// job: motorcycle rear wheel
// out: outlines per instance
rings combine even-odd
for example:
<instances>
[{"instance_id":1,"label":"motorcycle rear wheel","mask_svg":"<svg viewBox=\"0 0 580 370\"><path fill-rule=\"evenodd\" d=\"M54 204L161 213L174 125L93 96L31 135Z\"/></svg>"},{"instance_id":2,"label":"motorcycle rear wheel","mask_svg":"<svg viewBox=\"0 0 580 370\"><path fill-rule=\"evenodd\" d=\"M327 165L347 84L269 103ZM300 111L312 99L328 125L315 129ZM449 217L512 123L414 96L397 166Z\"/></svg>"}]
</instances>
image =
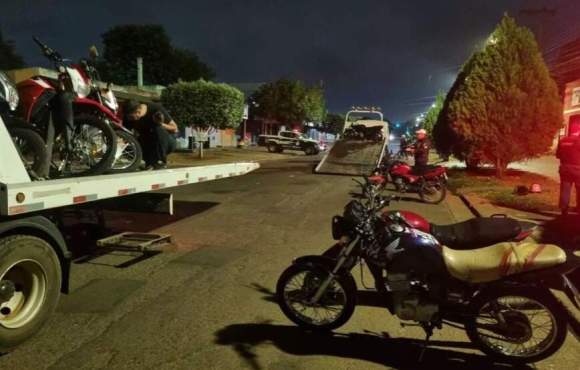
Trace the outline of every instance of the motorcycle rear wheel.
<instances>
[{"instance_id":1,"label":"motorcycle rear wheel","mask_svg":"<svg viewBox=\"0 0 580 370\"><path fill-rule=\"evenodd\" d=\"M349 320L353 313L356 305L356 285L351 275L339 275L332 281L324 294L315 305L308 302L314 295L324 280L329 276L329 272L321 266L310 263L296 263L287 268L279 278L276 291L279 305L284 314L295 324L308 329L320 331L328 331L333 330L341 326Z\"/></svg>"},{"instance_id":2,"label":"motorcycle rear wheel","mask_svg":"<svg viewBox=\"0 0 580 370\"><path fill-rule=\"evenodd\" d=\"M538 362L552 355L562 346L567 334L567 321L560 305L549 291L537 289L519 287L511 288L495 289L477 296L470 304L469 309L472 314L465 324L465 329L469 338L481 351L494 358L505 362L517 364ZM541 340L536 339L534 335L540 332L540 328L547 331L546 337ZM503 316L504 324L499 321L497 311L498 307ZM538 322L544 317L542 324Z\"/></svg>"},{"instance_id":3,"label":"motorcycle rear wheel","mask_svg":"<svg viewBox=\"0 0 580 370\"><path fill-rule=\"evenodd\" d=\"M41 136L31 128L23 127L10 127L9 132L16 146L18 152L27 170L32 173L31 176L42 177L46 176L49 164L49 159L45 143Z\"/></svg>"},{"instance_id":4,"label":"motorcycle rear wheel","mask_svg":"<svg viewBox=\"0 0 580 370\"><path fill-rule=\"evenodd\" d=\"M53 162L55 162L55 155L58 156L56 165L60 168L58 161L67 160L68 169L65 170L64 175L77 176L101 175L110 169L115 156L117 145L117 140L116 135L112 127L103 120L91 115L79 115L74 118L75 126L74 132L71 139L72 153L67 153L62 147L53 154Z\"/></svg>"}]
</instances>

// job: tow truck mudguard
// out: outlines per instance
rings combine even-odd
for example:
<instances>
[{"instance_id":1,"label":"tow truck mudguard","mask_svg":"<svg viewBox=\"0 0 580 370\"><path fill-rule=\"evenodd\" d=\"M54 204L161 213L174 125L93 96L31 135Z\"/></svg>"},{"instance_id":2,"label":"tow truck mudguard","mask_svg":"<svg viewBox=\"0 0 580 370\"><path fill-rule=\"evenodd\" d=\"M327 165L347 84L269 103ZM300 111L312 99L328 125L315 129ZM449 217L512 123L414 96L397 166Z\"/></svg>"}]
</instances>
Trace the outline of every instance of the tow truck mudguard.
<instances>
[{"instance_id":1,"label":"tow truck mudguard","mask_svg":"<svg viewBox=\"0 0 580 370\"><path fill-rule=\"evenodd\" d=\"M3 221L0 220L0 237L9 235L22 234L36 236L48 242L54 249L60 261L62 276L62 280L61 293L69 293L69 283L71 259L72 254L68 249L65 241L60 231L50 220L43 216L31 216Z\"/></svg>"}]
</instances>

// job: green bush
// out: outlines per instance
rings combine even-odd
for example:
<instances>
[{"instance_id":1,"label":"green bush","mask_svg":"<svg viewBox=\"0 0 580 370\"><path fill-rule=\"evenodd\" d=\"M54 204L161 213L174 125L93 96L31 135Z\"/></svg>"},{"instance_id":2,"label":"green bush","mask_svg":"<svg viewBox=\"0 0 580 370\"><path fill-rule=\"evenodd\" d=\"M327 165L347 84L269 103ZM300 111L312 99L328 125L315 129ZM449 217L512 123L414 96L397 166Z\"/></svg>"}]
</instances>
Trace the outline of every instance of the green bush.
<instances>
[{"instance_id":1,"label":"green bush","mask_svg":"<svg viewBox=\"0 0 580 370\"><path fill-rule=\"evenodd\" d=\"M179 126L192 126L205 128L212 127L221 129L238 127L242 119L245 99L243 93L235 87L222 83L217 83L201 80L191 82L181 82L171 85L163 91L162 96L163 105L168 109Z\"/></svg>"}]
</instances>

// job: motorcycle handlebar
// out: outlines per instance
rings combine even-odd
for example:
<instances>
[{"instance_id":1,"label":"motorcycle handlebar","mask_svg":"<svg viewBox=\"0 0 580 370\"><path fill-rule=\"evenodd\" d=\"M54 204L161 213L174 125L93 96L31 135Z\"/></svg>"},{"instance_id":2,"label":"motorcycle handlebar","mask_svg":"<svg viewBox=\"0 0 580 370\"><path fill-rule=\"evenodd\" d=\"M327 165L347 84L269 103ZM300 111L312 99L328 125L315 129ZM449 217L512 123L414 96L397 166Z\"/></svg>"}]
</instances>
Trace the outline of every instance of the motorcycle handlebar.
<instances>
[{"instance_id":1,"label":"motorcycle handlebar","mask_svg":"<svg viewBox=\"0 0 580 370\"><path fill-rule=\"evenodd\" d=\"M40 41L37 37L33 36L33 40L41 49L44 55L48 58L55 62L63 62L63 60L59 53L55 51Z\"/></svg>"}]
</instances>

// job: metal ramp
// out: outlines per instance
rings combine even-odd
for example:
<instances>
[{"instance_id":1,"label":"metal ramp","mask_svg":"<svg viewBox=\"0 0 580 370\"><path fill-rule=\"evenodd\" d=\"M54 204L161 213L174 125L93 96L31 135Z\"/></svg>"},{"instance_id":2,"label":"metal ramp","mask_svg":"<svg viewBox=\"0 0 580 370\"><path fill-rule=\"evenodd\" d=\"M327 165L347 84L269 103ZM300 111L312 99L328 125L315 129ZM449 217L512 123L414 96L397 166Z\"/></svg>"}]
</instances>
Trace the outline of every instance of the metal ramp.
<instances>
[{"instance_id":1,"label":"metal ramp","mask_svg":"<svg viewBox=\"0 0 580 370\"><path fill-rule=\"evenodd\" d=\"M388 140L388 136L385 141L381 142L343 139L336 141L332 147L315 169L315 173L328 174L352 175L356 176L369 175L376 169L385 152Z\"/></svg>"},{"instance_id":2,"label":"metal ramp","mask_svg":"<svg viewBox=\"0 0 580 370\"><path fill-rule=\"evenodd\" d=\"M385 154L389 140L389 129L388 122L383 121L383 116L379 109L371 108L353 108L353 109L346 114L343 132L340 139L336 141L329 151L315 169L314 173L348 175L355 176L370 175L375 170ZM381 128L382 134L382 141L379 137L370 137L366 134L362 135L357 134L353 135L361 126L364 130ZM376 115L379 119L369 119L369 115ZM352 118L360 115L360 119Z\"/></svg>"}]
</instances>

